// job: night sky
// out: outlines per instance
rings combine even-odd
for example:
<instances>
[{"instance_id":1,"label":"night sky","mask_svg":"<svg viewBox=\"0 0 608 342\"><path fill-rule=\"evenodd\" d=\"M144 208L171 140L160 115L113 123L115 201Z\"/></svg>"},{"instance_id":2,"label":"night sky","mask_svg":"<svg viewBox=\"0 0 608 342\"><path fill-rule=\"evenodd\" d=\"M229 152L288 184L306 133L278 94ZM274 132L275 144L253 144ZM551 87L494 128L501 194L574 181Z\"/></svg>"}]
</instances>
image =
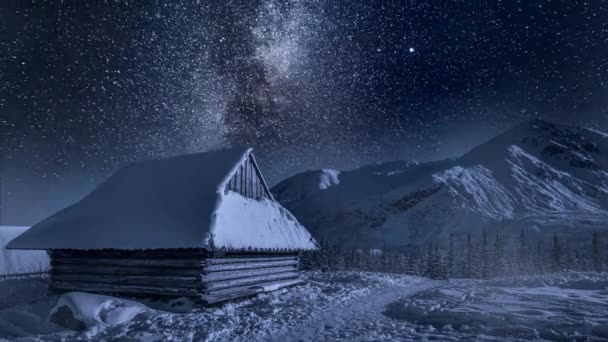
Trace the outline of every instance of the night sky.
<instances>
[{"instance_id":1,"label":"night sky","mask_svg":"<svg viewBox=\"0 0 608 342\"><path fill-rule=\"evenodd\" d=\"M274 1L152 1L54 1L30 3L4 0L0 5L0 140L4 224L30 224L80 197L118 167L130 161L234 145L252 145L271 184L299 171L324 167L349 168L376 161L403 159L428 160L455 156L519 122L539 117L605 129L608 125L608 5L603 1L360 1L278 2Z\"/></svg>"}]
</instances>

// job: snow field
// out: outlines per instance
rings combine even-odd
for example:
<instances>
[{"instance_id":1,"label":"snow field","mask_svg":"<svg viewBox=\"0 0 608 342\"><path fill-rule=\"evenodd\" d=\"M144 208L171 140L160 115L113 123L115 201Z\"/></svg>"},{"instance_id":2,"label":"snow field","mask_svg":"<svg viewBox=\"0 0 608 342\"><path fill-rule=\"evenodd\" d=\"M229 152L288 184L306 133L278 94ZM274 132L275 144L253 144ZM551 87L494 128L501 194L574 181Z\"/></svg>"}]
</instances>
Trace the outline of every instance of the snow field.
<instances>
[{"instance_id":1,"label":"snow field","mask_svg":"<svg viewBox=\"0 0 608 342\"><path fill-rule=\"evenodd\" d=\"M304 272L306 284L215 307L201 307L186 299L162 300L131 300L98 295L72 292L61 296L47 296L48 278L12 279L0 282L0 338L22 341L263 341L408 341L416 340L543 341L608 341L608 274L586 273L571 273L490 280L464 280L438 281L402 275L354 272ZM71 330L57 324L71 326Z\"/></svg>"}]
</instances>

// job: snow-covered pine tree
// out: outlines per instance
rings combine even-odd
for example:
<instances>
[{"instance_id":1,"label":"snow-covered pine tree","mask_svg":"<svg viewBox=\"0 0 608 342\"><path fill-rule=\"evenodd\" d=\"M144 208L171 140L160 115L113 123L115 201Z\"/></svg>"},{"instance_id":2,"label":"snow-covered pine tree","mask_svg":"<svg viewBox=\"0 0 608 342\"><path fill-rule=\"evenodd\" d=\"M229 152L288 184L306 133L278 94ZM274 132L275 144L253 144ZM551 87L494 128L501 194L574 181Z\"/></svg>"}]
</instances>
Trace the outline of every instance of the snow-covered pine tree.
<instances>
[{"instance_id":1,"label":"snow-covered pine tree","mask_svg":"<svg viewBox=\"0 0 608 342\"><path fill-rule=\"evenodd\" d=\"M468 232L467 237L465 249L465 272L464 277L467 278L473 278L474 270L473 272L474 266L474 257L473 252L474 254L474 249L472 240L470 232Z\"/></svg>"},{"instance_id":2,"label":"snow-covered pine tree","mask_svg":"<svg viewBox=\"0 0 608 342\"><path fill-rule=\"evenodd\" d=\"M336 243L332 249L331 260L330 258L331 265L330 265L334 270L338 271L342 271L346 270L346 254Z\"/></svg>"},{"instance_id":3,"label":"snow-covered pine tree","mask_svg":"<svg viewBox=\"0 0 608 342\"><path fill-rule=\"evenodd\" d=\"M434 256L434 260L436 271L436 278L439 279L448 279L448 274L447 267L444 256L443 255L436 245L435 244Z\"/></svg>"},{"instance_id":4,"label":"snow-covered pine tree","mask_svg":"<svg viewBox=\"0 0 608 342\"><path fill-rule=\"evenodd\" d=\"M434 279L447 279L447 272L445 263L437 244L433 244L431 243L428 250L426 259L425 272L424 276Z\"/></svg>"},{"instance_id":5,"label":"snow-covered pine tree","mask_svg":"<svg viewBox=\"0 0 608 342\"><path fill-rule=\"evenodd\" d=\"M551 254L551 269L553 272L557 272L561 271L563 258L563 248L560 240L557 235L557 233L554 233Z\"/></svg>"},{"instance_id":6,"label":"snow-covered pine tree","mask_svg":"<svg viewBox=\"0 0 608 342\"><path fill-rule=\"evenodd\" d=\"M420 266L419 268L420 260L419 262L420 257L418 252L412 251L413 252L409 252L405 258L404 273L408 275L413 275L417 276L421 275Z\"/></svg>"},{"instance_id":7,"label":"snow-covered pine tree","mask_svg":"<svg viewBox=\"0 0 608 342\"><path fill-rule=\"evenodd\" d=\"M520 232L520 235L518 243L517 254L517 265L519 274L527 274L531 272L530 265L530 261L528 249L527 245L527 241L523 227Z\"/></svg>"},{"instance_id":8,"label":"snow-covered pine tree","mask_svg":"<svg viewBox=\"0 0 608 342\"><path fill-rule=\"evenodd\" d=\"M379 270L382 272L389 272L389 260L388 249L386 243L387 242L383 242L383 247L381 251L379 266Z\"/></svg>"},{"instance_id":9,"label":"snow-covered pine tree","mask_svg":"<svg viewBox=\"0 0 608 342\"><path fill-rule=\"evenodd\" d=\"M537 243L533 258L533 264L534 272L537 274L543 274L547 272L547 268L546 257L544 251L542 240L538 240Z\"/></svg>"},{"instance_id":10,"label":"snow-covered pine tree","mask_svg":"<svg viewBox=\"0 0 608 342\"><path fill-rule=\"evenodd\" d=\"M486 229L482 229L482 239L481 243L479 256L480 258L479 262L480 276L483 279L488 279L490 276L490 268L489 251L489 247Z\"/></svg>"},{"instance_id":11,"label":"snow-covered pine tree","mask_svg":"<svg viewBox=\"0 0 608 342\"><path fill-rule=\"evenodd\" d=\"M449 278L453 278L455 274L455 269L454 264L455 260L454 245L454 237L452 232L450 232L449 244L449 248L448 250L446 268L447 266L447 275Z\"/></svg>"},{"instance_id":12,"label":"snow-covered pine tree","mask_svg":"<svg viewBox=\"0 0 608 342\"><path fill-rule=\"evenodd\" d=\"M458 241L459 248L455 248L454 254L455 256L455 260L453 268L453 273L452 278L467 278L467 259L468 255L465 240L461 237Z\"/></svg>"},{"instance_id":13,"label":"snow-covered pine tree","mask_svg":"<svg viewBox=\"0 0 608 342\"><path fill-rule=\"evenodd\" d=\"M429 278L432 278L431 266L433 254L432 242L429 242L426 253L423 254L422 259L423 266L422 271L422 275Z\"/></svg>"},{"instance_id":14,"label":"snow-covered pine tree","mask_svg":"<svg viewBox=\"0 0 608 342\"><path fill-rule=\"evenodd\" d=\"M498 231L497 230L495 240L493 246L491 268L491 276L494 277L501 276L505 275L506 262L505 262L503 241Z\"/></svg>"},{"instance_id":15,"label":"snow-covered pine tree","mask_svg":"<svg viewBox=\"0 0 608 342\"><path fill-rule=\"evenodd\" d=\"M574 253L572 249L570 247L570 241L566 239L566 243L563 247L563 256L562 261L561 270L570 271L575 271L576 269L576 264L574 258Z\"/></svg>"},{"instance_id":16,"label":"snow-covered pine tree","mask_svg":"<svg viewBox=\"0 0 608 342\"><path fill-rule=\"evenodd\" d=\"M591 253L591 257L594 271L599 272L603 270L602 257L600 251L598 234L596 233L598 232L594 232L592 238Z\"/></svg>"}]
</instances>

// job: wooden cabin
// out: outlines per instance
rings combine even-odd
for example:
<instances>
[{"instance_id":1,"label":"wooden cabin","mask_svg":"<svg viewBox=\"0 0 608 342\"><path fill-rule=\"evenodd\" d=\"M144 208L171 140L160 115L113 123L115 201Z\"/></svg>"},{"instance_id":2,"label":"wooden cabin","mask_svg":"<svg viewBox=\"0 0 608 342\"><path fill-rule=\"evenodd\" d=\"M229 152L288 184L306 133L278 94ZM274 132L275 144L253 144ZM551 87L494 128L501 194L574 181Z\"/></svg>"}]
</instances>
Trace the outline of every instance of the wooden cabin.
<instances>
[{"instance_id":1,"label":"wooden cabin","mask_svg":"<svg viewBox=\"0 0 608 342\"><path fill-rule=\"evenodd\" d=\"M40 222L10 242L8 249L46 249L51 259L51 285L54 290L136 295L158 295L198 297L210 304L298 284L298 252L317 249L317 244L308 231L284 208L274 199L258 167L251 149L227 149L136 163L119 170L80 201Z\"/></svg>"}]
</instances>

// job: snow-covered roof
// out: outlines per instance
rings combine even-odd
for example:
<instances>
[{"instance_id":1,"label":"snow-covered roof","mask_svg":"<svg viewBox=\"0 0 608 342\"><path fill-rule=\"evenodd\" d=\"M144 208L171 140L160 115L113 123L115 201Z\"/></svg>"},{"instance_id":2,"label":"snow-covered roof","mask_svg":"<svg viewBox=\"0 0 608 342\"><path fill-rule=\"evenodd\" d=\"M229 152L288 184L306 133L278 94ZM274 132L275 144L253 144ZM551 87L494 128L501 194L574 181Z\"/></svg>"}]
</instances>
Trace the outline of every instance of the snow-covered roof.
<instances>
[{"instance_id":1,"label":"snow-covered roof","mask_svg":"<svg viewBox=\"0 0 608 342\"><path fill-rule=\"evenodd\" d=\"M21 249L145 249L190 248L224 249L305 250L316 248L316 243L307 230L297 222L293 216L272 199L248 199L236 193L225 193L225 186L239 165L245 162L251 153L251 149L234 148L134 163L118 171L83 199L42 221L12 241L6 248Z\"/></svg>"}]
</instances>

